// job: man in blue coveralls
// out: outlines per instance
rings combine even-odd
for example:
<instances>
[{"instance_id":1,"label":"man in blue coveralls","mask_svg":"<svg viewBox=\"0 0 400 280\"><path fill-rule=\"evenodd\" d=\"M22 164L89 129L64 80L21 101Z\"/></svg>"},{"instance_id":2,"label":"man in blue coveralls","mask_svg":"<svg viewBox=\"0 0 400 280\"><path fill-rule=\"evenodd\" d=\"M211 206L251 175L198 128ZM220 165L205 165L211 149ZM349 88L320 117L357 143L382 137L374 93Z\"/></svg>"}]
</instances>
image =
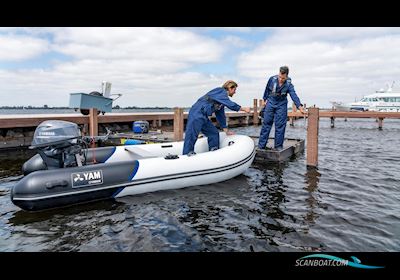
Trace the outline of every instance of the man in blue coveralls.
<instances>
[{"instance_id":1,"label":"man in blue coveralls","mask_svg":"<svg viewBox=\"0 0 400 280\"><path fill-rule=\"evenodd\" d=\"M210 151L219 149L219 131L211 122L208 117L215 113L216 118L221 128L229 135L233 134L227 128L225 112L224 108L225 106L234 111L242 111L249 113L251 108L247 107L242 107L228 98L234 95L238 86L236 82L229 80L221 87L218 87L210 91L200 98L197 101L190 109L185 134L183 153L183 155L188 154L189 156L195 154L194 147L199 134L201 132L208 137L208 145Z\"/></svg>"},{"instance_id":2,"label":"man in blue coveralls","mask_svg":"<svg viewBox=\"0 0 400 280\"><path fill-rule=\"evenodd\" d=\"M289 70L287 66L281 66L278 74L269 78L263 97L264 104L265 106L261 113L263 114L263 122L258 145L258 148L262 149L266 149L266 147L271 129L275 120L275 137L274 146L275 150L281 150L283 146L287 117L287 95L288 93L298 109L304 114L305 111L296 93L290 78L288 76Z\"/></svg>"}]
</instances>

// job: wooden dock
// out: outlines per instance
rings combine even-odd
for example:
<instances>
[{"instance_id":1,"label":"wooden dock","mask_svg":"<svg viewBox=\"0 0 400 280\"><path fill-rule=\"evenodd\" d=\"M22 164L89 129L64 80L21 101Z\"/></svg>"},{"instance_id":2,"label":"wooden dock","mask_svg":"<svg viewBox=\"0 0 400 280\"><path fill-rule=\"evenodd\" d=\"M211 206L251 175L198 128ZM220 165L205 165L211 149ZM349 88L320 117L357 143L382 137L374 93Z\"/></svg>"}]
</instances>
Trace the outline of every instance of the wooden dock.
<instances>
[{"instance_id":1,"label":"wooden dock","mask_svg":"<svg viewBox=\"0 0 400 280\"><path fill-rule=\"evenodd\" d=\"M174 112L119 113L108 113L104 115L97 115L97 109L90 109L89 117L79 114L19 115L0 115L0 148L12 148L25 146L29 146L35 129L40 123L46 120L61 120L73 122L82 125L82 131L84 135L98 136L99 128L105 125L124 123L125 128L130 129L134 121L143 120L149 121L150 126L153 130L159 128L173 133L173 139L167 137L169 141L178 141L183 139L184 129L185 122L188 116L188 112L184 112L182 108L174 108ZM318 140L319 118L330 118L332 129L334 125L335 118L371 118L377 120L379 130L383 128L383 121L387 118L400 119L400 112L349 112L329 110L320 110L314 106L308 109L307 113L303 115L294 108L288 115L289 122L294 125L295 118L307 118L307 166L312 166L317 167L318 163ZM237 126L256 125L260 124L259 114L261 101L254 98L252 112L248 113L227 111L226 114L227 123L229 127ZM304 144L291 143L282 151L278 153L275 151L263 151L259 154L266 159L284 160L299 149L304 149ZM215 122L215 116L210 119ZM113 132L122 132L117 129Z\"/></svg>"},{"instance_id":2,"label":"wooden dock","mask_svg":"<svg viewBox=\"0 0 400 280\"><path fill-rule=\"evenodd\" d=\"M376 119L378 123L378 129L383 129L383 123L384 119L388 118L395 119L400 119L400 112L380 112L366 111L362 112L348 111L329 111L319 110L319 118L330 118L331 122L331 127L334 128L335 124L335 118L342 118L346 120L349 118L369 118ZM294 124L294 120L298 118L308 118L308 114L303 115L299 112L293 112L288 113L289 122L292 127Z\"/></svg>"},{"instance_id":3,"label":"wooden dock","mask_svg":"<svg viewBox=\"0 0 400 280\"><path fill-rule=\"evenodd\" d=\"M188 117L188 113L179 108L177 113L173 112L157 112L135 113L107 113L104 115L99 115L92 113L87 116L79 114L56 114L16 115L0 115L0 149L9 149L30 146L34 132L37 126L44 121L49 120L61 120L73 122L81 126L81 130L84 135L90 135L95 136L106 133L105 127L109 128L114 132L127 132L132 131L132 122L142 120L149 121L150 129L155 130L161 129L165 132L173 132L174 140L179 140L183 139L184 125ZM227 122L230 127L237 126L253 125L253 113L226 112ZM211 119L216 122L215 116Z\"/></svg>"},{"instance_id":4,"label":"wooden dock","mask_svg":"<svg viewBox=\"0 0 400 280\"><path fill-rule=\"evenodd\" d=\"M77 124L90 124L90 116L87 116L76 113L77 114L35 114L31 115L27 114L19 115L0 115L0 129L9 128L37 127L42 122L48 120L61 120L73 122ZM148 121L152 127L161 127L164 121L169 121L173 122L174 118L174 112L147 112L143 113L107 113L104 115L98 115L97 120L98 124L117 123L128 123L139 120L143 120ZM253 124L253 113L235 112L226 112L227 117L231 123L244 124ZM188 112L183 112L184 119L188 118Z\"/></svg>"},{"instance_id":5,"label":"wooden dock","mask_svg":"<svg viewBox=\"0 0 400 280\"><path fill-rule=\"evenodd\" d=\"M83 125L90 123L90 116L85 116L78 113L74 114L35 114L31 115L27 114L19 115L0 115L0 129L14 128L35 127L45 120L61 120L68 121ZM172 124L174 119L174 112L147 112L143 113L107 113L104 115L97 115L97 124L118 123L128 123L139 120L144 120L149 121L151 126L154 128L163 126L163 122L168 121ZM400 119L400 112L372 112L368 111L364 112L325 111L321 110L320 109L319 114L319 118L371 118L384 120L386 118ZM258 125L260 121L258 117L259 115L259 105L253 108L252 113L236 112L226 112L227 121L228 121L230 125L246 125L253 124ZM298 111L294 112L288 112L288 117L290 121L293 118L302 118L308 116L302 114ZM182 112L184 120L186 120L188 116L188 112Z\"/></svg>"}]
</instances>

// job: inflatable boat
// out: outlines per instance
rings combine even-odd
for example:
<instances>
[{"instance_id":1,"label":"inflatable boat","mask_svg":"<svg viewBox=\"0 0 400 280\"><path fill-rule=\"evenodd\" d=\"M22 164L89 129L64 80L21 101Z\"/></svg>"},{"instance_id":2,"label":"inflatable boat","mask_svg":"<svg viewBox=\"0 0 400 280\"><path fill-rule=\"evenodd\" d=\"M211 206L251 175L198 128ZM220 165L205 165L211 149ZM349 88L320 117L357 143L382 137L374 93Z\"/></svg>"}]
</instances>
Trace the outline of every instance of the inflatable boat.
<instances>
[{"instance_id":1,"label":"inflatable boat","mask_svg":"<svg viewBox=\"0 0 400 280\"><path fill-rule=\"evenodd\" d=\"M183 141L179 142L137 145L88 148L83 144L77 124L61 121L47 121L38 126L35 132L31 148L37 149L38 153L26 162L22 169L24 176L11 190L11 199L14 204L25 210L34 211L93 201L162 190L182 188L197 185L206 185L230 179L244 172L253 162L255 155L255 147L254 142L250 137L243 135L232 135L228 136L224 133L220 133L220 149L209 152L207 138L199 138L195 144L195 155L182 155Z\"/></svg>"}]
</instances>

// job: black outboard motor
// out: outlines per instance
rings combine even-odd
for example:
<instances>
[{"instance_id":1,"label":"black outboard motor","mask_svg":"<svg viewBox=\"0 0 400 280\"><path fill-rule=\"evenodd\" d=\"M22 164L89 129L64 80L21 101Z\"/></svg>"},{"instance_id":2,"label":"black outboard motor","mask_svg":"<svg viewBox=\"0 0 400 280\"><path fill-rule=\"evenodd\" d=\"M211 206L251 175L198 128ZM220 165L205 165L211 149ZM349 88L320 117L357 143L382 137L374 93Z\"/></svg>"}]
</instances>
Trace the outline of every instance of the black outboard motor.
<instances>
[{"instance_id":1,"label":"black outboard motor","mask_svg":"<svg viewBox=\"0 0 400 280\"><path fill-rule=\"evenodd\" d=\"M34 211L63 206L95 200L111 198L122 189L121 184L130 183L132 171L138 169L138 160L116 162L106 165L105 163L114 153L117 147L108 147L88 148L89 144L98 141L107 139L110 132L105 136L90 137L81 135L80 131L75 123L63 121L52 120L41 123L37 128L30 148L35 149L39 152L23 164L22 170L25 176L12 187L10 195L12 203L25 210Z\"/></svg>"},{"instance_id":2,"label":"black outboard motor","mask_svg":"<svg viewBox=\"0 0 400 280\"><path fill-rule=\"evenodd\" d=\"M36 128L31 146L28 148L37 150L40 156L36 155L26 162L24 164L22 168L24 175L26 175L34 171L41 170L82 166L85 162L85 158L82 149L82 136L77 124L71 122L56 120L50 120L42 123Z\"/></svg>"}]
</instances>

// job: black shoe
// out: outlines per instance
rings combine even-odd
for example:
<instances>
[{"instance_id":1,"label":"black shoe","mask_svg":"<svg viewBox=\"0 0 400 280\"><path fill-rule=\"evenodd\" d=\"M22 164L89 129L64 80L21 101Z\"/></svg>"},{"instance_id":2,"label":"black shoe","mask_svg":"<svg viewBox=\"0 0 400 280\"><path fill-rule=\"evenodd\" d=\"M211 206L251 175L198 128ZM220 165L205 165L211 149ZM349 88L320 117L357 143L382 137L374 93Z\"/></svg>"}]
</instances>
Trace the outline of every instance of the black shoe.
<instances>
[{"instance_id":1,"label":"black shoe","mask_svg":"<svg viewBox=\"0 0 400 280\"><path fill-rule=\"evenodd\" d=\"M187 155L188 157L196 155L197 154L193 151L189 152Z\"/></svg>"},{"instance_id":2,"label":"black shoe","mask_svg":"<svg viewBox=\"0 0 400 280\"><path fill-rule=\"evenodd\" d=\"M280 146L273 149L275 151L279 151L283 150L283 146Z\"/></svg>"}]
</instances>

